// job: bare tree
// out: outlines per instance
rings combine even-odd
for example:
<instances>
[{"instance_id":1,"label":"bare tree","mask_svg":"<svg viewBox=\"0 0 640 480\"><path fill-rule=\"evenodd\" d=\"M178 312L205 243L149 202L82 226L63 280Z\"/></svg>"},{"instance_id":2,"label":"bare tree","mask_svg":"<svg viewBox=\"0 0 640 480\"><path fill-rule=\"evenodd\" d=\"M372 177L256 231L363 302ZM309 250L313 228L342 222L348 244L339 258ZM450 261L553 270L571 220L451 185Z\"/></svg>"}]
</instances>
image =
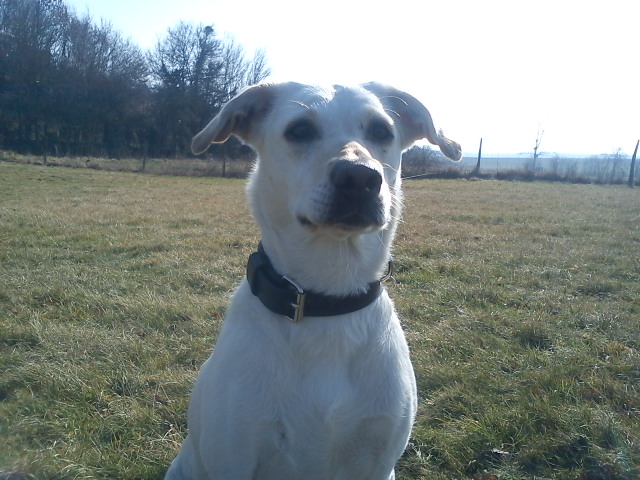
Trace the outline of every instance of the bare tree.
<instances>
[{"instance_id":1,"label":"bare tree","mask_svg":"<svg viewBox=\"0 0 640 480\"><path fill-rule=\"evenodd\" d=\"M49 154L103 154L106 145L110 154L117 155L116 149L128 148L132 130L130 126L139 122L132 119L139 114L140 99L144 97L146 66L143 55L137 47L126 41L107 23L96 25L88 15L80 18L60 0L0 0L0 122L0 138L3 148L39 154L45 157Z\"/></svg>"},{"instance_id":2,"label":"bare tree","mask_svg":"<svg viewBox=\"0 0 640 480\"><path fill-rule=\"evenodd\" d=\"M269 74L263 55L259 55L253 62L246 60L243 47L230 37L221 40L217 37L213 27L180 22L176 27L169 29L166 36L160 40L148 55L148 59L154 94L154 119L157 131L164 134L158 136L153 146L164 150L156 153L162 156L172 153L182 155L189 150L191 136L217 113L225 102L254 80L263 78Z\"/></svg>"},{"instance_id":3,"label":"bare tree","mask_svg":"<svg viewBox=\"0 0 640 480\"><path fill-rule=\"evenodd\" d=\"M181 155L188 152L191 134L208 118L210 109L218 109L225 95L220 91L219 80L223 67L220 58L222 46L211 26L196 25L180 22L165 35L147 55L153 92L152 113L155 129L158 133L152 144L152 154L163 156L171 154Z\"/></svg>"},{"instance_id":4,"label":"bare tree","mask_svg":"<svg viewBox=\"0 0 640 480\"><path fill-rule=\"evenodd\" d=\"M224 41L220 56L222 68L220 74L219 82L225 97L224 102L237 94L238 90L246 86L245 81L249 67L248 61L246 63L244 50L242 46L236 43L232 37L227 37Z\"/></svg>"},{"instance_id":5,"label":"bare tree","mask_svg":"<svg viewBox=\"0 0 640 480\"><path fill-rule=\"evenodd\" d=\"M436 171L441 169L443 165L450 163L440 152L427 145L421 146L416 145L403 153L402 162L403 177L411 177L424 175L430 171Z\"/></svg>"},{"instance_id":6,"label":"bare tree","mask_svg":"<svg viewBox=\"0 0 640 480\"><path fill-rule=\"evenodd\" d=\"M221 41L212 26L194 25L182 22L168 31L165 37L146 55L129 40L125 39L107 22L94 22L89 13L79 16L61 0L0 0L0 148L39 155L82 155L118 157L125 154L134 156L182 154L188 151L191 136L214 115L228 99L244 86L260 81L269 75L264 52L258 50L252 59L247 59L241 46L232 40Z\"/></svg>"},{"instance_id":7,"label":"bare tree","mask_svg":"<svg viewBox=\"0 0 640 480\"><path fill-rule=\"evenodd\" d=\"M605 156L606 161L609 165L609 183L614 183L620 180L621 168L625 156L622 148L618 147L612 153Z\"/></svg>"},{"instance_id":8,"label":"bare tree","mask_svg":"<svg viewBox=\"0 0 640 480\"><path fill-rule=\"evenodd\" d=\"M533 152L533 156L532 161L529 167L531 171L535 172L537 168L537 162L538 158L544 154L543 152L539 151L542 140L543 135L545 130L541 130L539 125L535 141Z\"/></svg>"},{"instance_id":9,"label":"bare tree","mask_svg":"<svg viewBox=\"0 0 640 480\"><path fill-rule=\"evenodd\" d=\"M255 51L254 56L250 63L247 73L246 83L250 85L258 83L270 76L272 71L268 68L266 54L262 48Z\"/></svg>"},{"instance_id":10,"label":"bare tree","mask_svg":"<svg viewBox=\"0 0 640 480\"><path fill-rule=\"evenodd\" d=\"M236 95L241 88L258 83L266 78L271 74L270 70L267 66L265 50L258 49L251 60L247 60L243 47L237 43L231 36L225 38L221 54L221 59L222 67L220 84L226 93L226 97L225 101Z\"/></svg>"}]
</instances>

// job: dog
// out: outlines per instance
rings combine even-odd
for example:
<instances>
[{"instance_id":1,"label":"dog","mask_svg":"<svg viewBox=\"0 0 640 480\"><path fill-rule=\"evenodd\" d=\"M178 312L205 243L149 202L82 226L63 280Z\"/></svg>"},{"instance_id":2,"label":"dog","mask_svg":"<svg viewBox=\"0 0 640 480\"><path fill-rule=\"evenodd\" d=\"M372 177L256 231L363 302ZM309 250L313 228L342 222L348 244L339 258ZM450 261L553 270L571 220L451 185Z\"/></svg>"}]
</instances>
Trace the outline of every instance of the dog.
<instances>
[{"instance_id":1,"label":"dog","mask_svg":"<svg viewBox=\"0 0 640 480\"><path fill-rule=\"evenodd\" d=\"M402 207L400 171L402 152L421 139L427 139L452 160L460 159L461 147L435 128L429 111L413 96L384 84L370 83L354 87L323 88L293 83L252 85L233 98L193 140L192 149L196 155L234 135L254 149L259 155L247 185L247 195L263 238L257 252L249 257L246 277L235 292L213 353L202 367L193 390L188 413L188 435L164 478L171 480L359 480L395 479L394 466L407 446L417 406L416 385L408 347L392 302L380 281L389 264L391 245Z\"/></svg>"}]
</instances>

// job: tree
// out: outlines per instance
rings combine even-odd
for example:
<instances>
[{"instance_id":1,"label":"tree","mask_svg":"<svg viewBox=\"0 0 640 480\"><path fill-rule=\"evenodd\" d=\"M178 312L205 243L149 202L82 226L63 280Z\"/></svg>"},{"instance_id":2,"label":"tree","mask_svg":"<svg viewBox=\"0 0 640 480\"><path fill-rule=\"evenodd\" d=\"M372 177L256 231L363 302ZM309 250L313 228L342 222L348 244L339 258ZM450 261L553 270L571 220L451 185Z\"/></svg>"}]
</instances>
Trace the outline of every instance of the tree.
<instances>
[{"instance_id":1,"label":"tree","mask_svg":"<svg viewBox=\"0 0 640 480\"><path fill-rule=\"evenodd\" d=\"M6 148L16 148L28 142L41 143L47 122L42 115L51 111L49 100L50 95L49 86L54 75L54 55L60 48L60 38L68 12L61 0L1 0L0 5L0 67L2 90L0 97L0 110L2 114L2 125L0 125L0 135Z\"/></svg>"},{"instance_id":2,"label":"tree","mask_svg":"<svg viewBox=\"0 0 640 480\"><path fill-rule=\"evenodd\" d=\"M70 142L76 153L95 154L99 152L110 157L118 157L128 152L145 109L147 67L144 56L138 47L126 40L106 21L96 26L89 15L82 18L73 18L69 23L64 54L60 59L61 81L57 84L55 98L59 100L58 112L64 112L64 126L59 140Z\"/></svg>"},{"instance_id":3,"label":"tree","mask_svg":"<svg viewBox=\"0 0 640 480\"><path fill-rule=\"evenodd\" d=\"M449 161L438 151L427 145L422 146L416 145L403 153L402 162L403 177L408 177L424 175L431 170L438 170Z\"/></svg>"},{"instance_id":4,"label":"tree","mask_svg":"<svg viewBox=\"0 0 640 480\"><path fill-rule=\"evenodd\" d=\"M0 0L0 148L46 156L51 155L81 155L119 157L123 155L146 156L182 155L189 151L190 138L234 95L246 85L260 81L269 75L264 52L259 50L252 59L247 60L242 48L231 39L220 41L212 26L194 25L182 22L168 32L152 51L145 54L135 45L121 36L108 22L95 23L89 14L78 16L60 0ZM232 143L222 148L240 148Z\"/></svg>"},{"instance_id":5,"label":"tree","mask_svg":"<svg viewBox=\"0 0 640 480\"><path fill-rule=\"evenodd\" d=\"M117 155L116 149L124 150L128 148L134 116L139 115L139 106L146 76L145 58L136 46L125 40L107 23L96 26L90 17L79 18L60 0L1 0L0 6L0 81L2 87L0 99L0 141L3 147L23 152L46 154L104 154Z\"/></svg>"},{"instance_id":6,"label":"tree","mask_svg":"<svg viewBox=\"0 0 640 480\"><path fill-rule=\"evenodd\" d=\"M608 183L614 183L620 180L619 176L622 172L621 171L621 167L625 156L622 148L618 147L611 154L605 155L605 160L609 165L609 174Z\"/></svg>"},{"instance_id":7,"label":"tree","mask_svg":"<svg viewBox=\"0 0 640 480\"><path fill-rule=\"evenodd\" d=\"M241 89L254 80L261 80L269 74L263 54L257 54L253 62L245 60L244 50L230 38L219 40L213 27L180 22L176 27L169 29L168 33L148 55L154 99L154 120L157 131L164 132L156 138L164 140L153 142L156 148L164 149L159 154L172 152L178 156L188 152L192 136L209 121L212 116L220 110L222 106Z\"/></svg>"},{"instance_id":8,"label":"tree","mask_svg":"<svg viewBox=\"0 0 640 480\"><path fill-rule=\"evenodd\" d=\"M539 151L539 150L544 132L544 130L541 130L538 126L538 131L536 136L535 143L533 151L533 156L532 161L528 169L535 172L538 167L537 162L538 158L545 153Z\"/></svg>"},{"instance_id":9,"label":"tree","mask_svg":"<svg viewBox=\"0 0 640 480\"><path fill-rule=\"evenodd\" d=\"M181 22L176 27L169 29L166 36L158 42L147 58L151 76L151 85L153 92L153 107L154 127L160 133L153 143L156 155L183 154L188 151L189 137L204 121L207 105L218 103L219 93L216 89L215 79L219 76L222 67L219 61L221 46L212 27L203 27Z\"/></svg>"},{"instance_id":10,"label":"tree","mask_svg":"<svg viewBox=\"0 0 640 480\"><path fill-rule=\"evenodd\" d=\"M265 79L271 74L271 70L267 65L266 52L262 49L255 50L254 56L250 63L246 78L247 85L257 84Z\"/></svg>"}]
</instances>

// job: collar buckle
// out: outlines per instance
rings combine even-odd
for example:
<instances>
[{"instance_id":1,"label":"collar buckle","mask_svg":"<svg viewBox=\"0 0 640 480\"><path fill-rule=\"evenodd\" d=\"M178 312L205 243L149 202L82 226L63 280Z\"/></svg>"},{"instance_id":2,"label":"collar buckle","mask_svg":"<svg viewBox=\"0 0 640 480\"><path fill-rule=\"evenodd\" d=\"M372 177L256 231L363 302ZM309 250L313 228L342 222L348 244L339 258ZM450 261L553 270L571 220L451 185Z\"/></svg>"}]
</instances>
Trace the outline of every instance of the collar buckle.
<instances>
[{"instance_id":1,"label":"collar buckle","mask_svg":"<svg viewBox=\"0 0 640 480\"><path fill-rule=\"evenodd\" d=\"M282 278L291 284L296 290L296 303L292 302L290 305L294 310L294 315L292 319L291 319L293 323L299 323L303 320L304 314L304 310L306 295L304 291L300 286L287 276L283 275Z\"/></svg>"}]
</instances>

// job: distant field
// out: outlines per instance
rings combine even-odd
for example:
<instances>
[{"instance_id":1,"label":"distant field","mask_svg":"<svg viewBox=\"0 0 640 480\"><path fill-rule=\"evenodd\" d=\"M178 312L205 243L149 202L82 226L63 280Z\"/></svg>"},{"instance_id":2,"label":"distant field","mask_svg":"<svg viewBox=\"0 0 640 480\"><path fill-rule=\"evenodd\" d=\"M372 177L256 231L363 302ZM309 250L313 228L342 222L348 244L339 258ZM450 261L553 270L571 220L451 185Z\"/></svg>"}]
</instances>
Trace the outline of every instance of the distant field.
<instances>
[{"instance_id":1,"label":"distant field","mask_svg":"<svg viewBox=\"0 0 640 480\"><path fill-rule=\"evenodd\" d=\"M405 216L397 237L395 281L387 284L402 317L418 379L420 408L411 443L398 467L397 478L432 480L487 479L638 480L640 473L640 189L586 185L454 180L406 181ZM246 256L254 249L260 236L246 208L242 180L178 177L0 163L0 475L0 479L160 479L186 433L185 416L189 392L200 365L211 350L231 292L243 275Z\"/></svg>"}]
</instances>

